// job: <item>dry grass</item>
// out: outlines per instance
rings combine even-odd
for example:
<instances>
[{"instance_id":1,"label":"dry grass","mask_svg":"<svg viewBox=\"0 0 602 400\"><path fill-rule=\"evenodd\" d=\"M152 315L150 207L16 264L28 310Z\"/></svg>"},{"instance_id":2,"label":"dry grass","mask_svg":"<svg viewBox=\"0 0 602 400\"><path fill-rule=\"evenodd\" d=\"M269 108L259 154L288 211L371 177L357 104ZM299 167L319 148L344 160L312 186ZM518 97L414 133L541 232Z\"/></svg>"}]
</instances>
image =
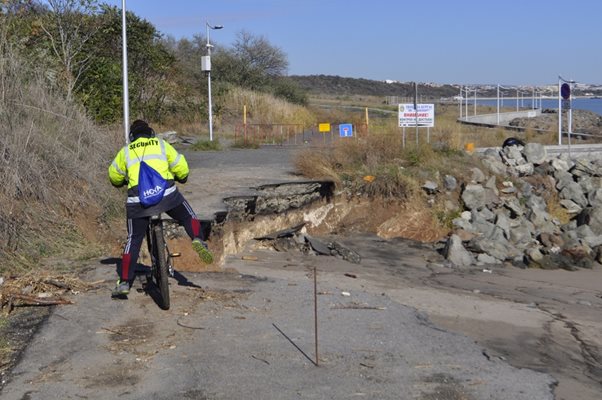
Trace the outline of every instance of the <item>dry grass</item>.
<instances>
[{"instance_id":1,"label":"dry grass","mask_svg":"<svg viewBox=\"0 0 602 400\"><path fill-rule=\"evenodd\" d=\"M408 142L404 148L400 134L371 134L357 140L345 141L337 141L333 147L318 149L308 149L300 153L296 159L297 170L305 176L313 178L330 178L337 182L349 183L357 181L361 184L368 183L374 184L380 180L386 180L408 185L412 188L411 182L418 182L425 179L438 180L442 174L463 175L466 168L477 166L481 167L478 158L440 144L435 147L425 143L417 145ZM366 176L375 176L373 182L366 182L362 179Z\"/></svg>"},{"instance_id":2,"label":"dry grass","mask_svg":"<svg viewBox=\"0 0 602 400\"><path fill-rule=\"evenodd\" d=\"M571 214L568 213L566 208L560 205L557 198L548 200L547 204L548 212L553 218L558 220L562 225L569 223L572 218Z\"/></svg>"},{"instance_id":3,"label":"dry grass","mask_svg":"<svg viewBox=\"0 0 602 400\"><path fill-rule=\"evenodd\" d=\"M4 205L0 210L0 253L7 261L0 266L0 270L11 270L36 263L39 258L61 252L69 252L79 257L88 249L85 237L78 228L77 220L82 214L96 222L116 212L117 194L110 190L106 177L106 169L118 140L109 132L103 131L93 125L80 108L65 101L63 97L50 89L44 73L28 67L7 46L0 36L0 176L3 182L0 192L0 202Z\"/></svg>"},{"instance_id":4,"label":"dry grass","mask_svg":"<svg viewBox=\"0 0 602 400\"><path fill-rule=\"evenodd\" d=\"M270 94L252 91L240 88L231 88L224 97L224 109L222 113L225 118L238 118L240 124L243 124L243 108L246 104L247 114L247 123L260 124L298 124L307 126L315 124L315 116L305 107L293 104Z\"/></svg>"},{"instance_id":5,"label":"dry grass","mask_svg":"<svg viewBox=\"0 0 602 400\"><path fill-rule=\"evenodd\" d=\"M336 167L336 160L334 163L330 158L330 153L329 149L319 149L315 150L306 150L300 153L295 160L296 168L299 171L306 177L314 179L322 179L331 180L340 186L341 182L341 177L340 177Z\"/></svg>"},{"instance_id":6,"label":"dry grass","mask_svg":"<svg viewBox=\"0 0 602 400\"><path fill-rule=\"evenodd\" d=\"M394 217L385 219L377 229L380 235L386 237L399 236L426 241L437 240L449 232L450 221L458 215L458 210L449 210L442 204L432 203L432 199L428 199L421 187L428 180L435 181L441 188L443 175L453 175L461 183L467 181L471 175L467 172L474 167L483 168L479 158L463 151L464 145L475 138L481 138L477 145L500 145L509 134L500 130L494 130L483 134L476 128L458 124L455 120L456 116L452 109L443 107L441 118L437 120L438 127L431 130L430 143L426 143L425 130L420 130L417 145L413 129L406 129L405 146L401 130L385 120L377 120L381 124L371 123L369 133L362 135L356 140L336 141L334 147L304 150L296 159L296 168L303 175L312 178L330 179L336 183L338 188L349 195L389 201L398 209ZM489 144L481 136L489 136Z\"/></svg>"},{"instance_id":7,"label":"dry grass","mask_svg":"<svg viewBox=\"0 0 602 400\"><path fill-rule=\"evenodd\" d=\"M287 102L268 93L257 92L237 87L229 87L214 95L213 100L213 133L215 137L232 139L235 135L235 131L241 127L243 123L244 105L247 109L247 124L293 124L305 127L312 126L316 123L316 118L314 113L306 107ZM153 127L157 132L174 131L184 135L189 135L209 139L207 111L203 111L199 113L192 112L193 117L183 118L178 115L168 117L161 122L154 123ZM205 107L199 101L198 110Z\"/></svg>"},{"instance_id":8,"label":"dry grass","mask_svg":"<svg viewBox=\"0 0 602 400\"><path fill-rule=\"evenodd\" d=\"M544 192L544 198L546 202L547 208L548 213L555 219L559 221L563 225L568 224L573 216L567 212L567 209L560 204L559 192L552 188Z\"/></svg>"}]
</instances>

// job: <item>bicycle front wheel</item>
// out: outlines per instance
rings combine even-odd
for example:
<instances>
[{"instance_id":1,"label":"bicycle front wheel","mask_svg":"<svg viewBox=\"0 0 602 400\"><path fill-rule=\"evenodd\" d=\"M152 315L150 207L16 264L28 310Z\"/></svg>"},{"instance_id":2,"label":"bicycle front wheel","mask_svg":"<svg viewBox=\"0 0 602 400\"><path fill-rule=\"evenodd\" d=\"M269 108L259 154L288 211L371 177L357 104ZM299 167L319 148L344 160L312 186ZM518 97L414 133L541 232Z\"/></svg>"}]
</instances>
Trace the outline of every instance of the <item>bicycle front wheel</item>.
<instances>
[{"instance_id":1,"label":"bicycle front wheel","mask_svg":"<svg viewBox=\"0 0 602 400\"><path fill-rule=\"evenodd\" d=\"M161 224L157 224L152 228L153 242L153 256L155 265L153 269L154 279L159 292L159 305L162 309L167 310L170 308L170 301L168 281L168 277L169 275L167 261L168 260L167 249L164 238L162 226Z\"/></svg>"}]
</instances>

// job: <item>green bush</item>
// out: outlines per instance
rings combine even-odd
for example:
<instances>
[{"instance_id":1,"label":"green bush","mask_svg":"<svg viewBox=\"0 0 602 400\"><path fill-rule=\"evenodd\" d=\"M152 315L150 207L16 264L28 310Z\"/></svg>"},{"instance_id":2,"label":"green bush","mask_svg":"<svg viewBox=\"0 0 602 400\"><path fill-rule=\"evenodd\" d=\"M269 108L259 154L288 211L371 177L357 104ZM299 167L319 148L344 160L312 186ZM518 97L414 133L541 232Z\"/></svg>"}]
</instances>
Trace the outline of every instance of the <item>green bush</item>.
<instances>
[{"instance_id":1,"label":"green bush","mask_svg":"<svg viewBox=\"0 0 602 400\"><path fill-rule=\"evenodd\" d=\"M208 140L200 140L194 143L190 148L195 151L217 151L222 149L219 140L216 139L212 141Z\"/></svg>"}]
</instances>

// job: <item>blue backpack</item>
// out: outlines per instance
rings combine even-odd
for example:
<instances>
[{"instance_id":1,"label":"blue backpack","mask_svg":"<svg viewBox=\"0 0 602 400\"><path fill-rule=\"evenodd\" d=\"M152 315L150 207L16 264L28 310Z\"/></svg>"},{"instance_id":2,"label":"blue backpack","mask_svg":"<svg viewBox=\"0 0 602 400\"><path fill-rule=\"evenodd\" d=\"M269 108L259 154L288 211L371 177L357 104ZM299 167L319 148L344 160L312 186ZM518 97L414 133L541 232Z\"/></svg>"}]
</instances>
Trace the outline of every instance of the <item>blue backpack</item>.
<instances>
[{"instance_id":1,"label":"blue backpack","mask_svg":"<svg viewBox=\"0 0 602 400\"><path fill-rule=\"evenodd\" d=\"M138 184L139 199L143 207L149 207L158 204L162 199L166 189L167 189L167 182L158 172L143 161L140 161L140 166Z\"/></svg>"}]
</instances>

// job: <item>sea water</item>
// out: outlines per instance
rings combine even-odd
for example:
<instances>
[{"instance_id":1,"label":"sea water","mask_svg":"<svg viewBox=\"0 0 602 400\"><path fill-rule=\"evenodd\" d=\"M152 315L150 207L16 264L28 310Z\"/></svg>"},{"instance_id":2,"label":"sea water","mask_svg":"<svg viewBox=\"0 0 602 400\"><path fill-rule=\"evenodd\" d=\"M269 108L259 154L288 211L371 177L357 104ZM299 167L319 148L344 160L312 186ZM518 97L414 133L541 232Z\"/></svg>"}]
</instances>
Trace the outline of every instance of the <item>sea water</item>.
<instances>
[{"instance_id":1,"label":"sea water","mask_svg":"<svg viewBox=\"0 0 602 400\"><path fill-rule=\"evenodd\" d=\"M572 108L576 110L589 110L602 116L602 99L598 98L576 98L572 100ZM542 104L544 109L558 109L558 98L554 99L542 99ZM532 109L532 98L518 99L519 110ZM517 100L515 99L500 99L500 108L516 108ZM481 100L477 98L477 105L484 105L497 107L497 99L486 99ZM474 104L474 100L469 98L468 103L469 107ZM536 99L537 108L539 108L540 100Z\"/></svg>"}]
</instances>

